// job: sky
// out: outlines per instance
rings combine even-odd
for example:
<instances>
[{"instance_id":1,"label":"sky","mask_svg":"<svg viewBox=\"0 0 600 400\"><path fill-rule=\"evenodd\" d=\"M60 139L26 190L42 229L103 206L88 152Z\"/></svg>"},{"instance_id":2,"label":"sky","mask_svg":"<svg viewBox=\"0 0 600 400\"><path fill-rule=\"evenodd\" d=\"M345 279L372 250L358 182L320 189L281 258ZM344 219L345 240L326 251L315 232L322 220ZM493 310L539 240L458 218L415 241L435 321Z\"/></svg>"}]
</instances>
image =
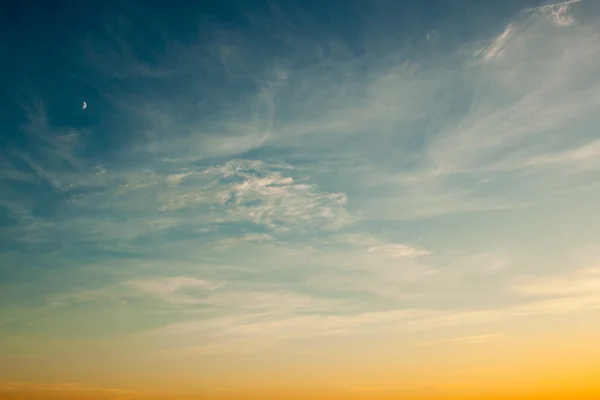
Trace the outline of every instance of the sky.
<instances>
[{"instance_id":1,"label":"sky","mask_svg":"<svg viewBox=\"0 0 600 400\"><path fill-rule=\"evenodd\" d=\"M38 1L3 2L0 18L0 160L0 399L216 400L325 399L600 399L600 62L600 3L592 0L553 3L524 0L435 0L169 1Z\"/></svg>"}]
</instances>

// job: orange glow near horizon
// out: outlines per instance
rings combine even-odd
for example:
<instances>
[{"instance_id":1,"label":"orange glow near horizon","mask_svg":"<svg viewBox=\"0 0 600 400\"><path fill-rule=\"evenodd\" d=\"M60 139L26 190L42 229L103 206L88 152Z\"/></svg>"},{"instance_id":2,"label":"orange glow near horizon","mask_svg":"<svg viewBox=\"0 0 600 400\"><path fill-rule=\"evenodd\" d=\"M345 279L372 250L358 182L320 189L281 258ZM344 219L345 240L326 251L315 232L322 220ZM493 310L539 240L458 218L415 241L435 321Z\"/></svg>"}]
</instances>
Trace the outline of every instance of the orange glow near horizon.
<instances>
[{"instance_id":1,"label":"orange glow near horizon","mask_svg":"<svg viewBox=\"0 0 600 400\"><path fill-rule=\"evenodd\" d=\"M579 332L560 337L555 333L528 339L524 336L509 335L488 343L445 341L425 345L393 347L390 341L370 345L360 349L347 348L344 354L344 345L332 346L322 354L303 358L272 353L241 357L222 364L210 362L200 363L195 359L177 359L155 364L149 359L129 364L118 373L105 370L103 379L99 370L82 365L85 374L97 374L86 380L83 374L81 380L95 383L59 383L59 374L43 382L5 381L0 384L0 399L94 399L169 400L173 399L240 400L312 399L345 400L425 400L434 399L453 400L496 399L537 400L548 399L597 400L600 396L600 350L589 324L583 318L571 323ZM63 375L74 375L67 367ZM28 369L37 365L31 362Z\"/></svg>"},{"instance_id":2,"label":"orange glow near horizon","mask_svg":"<svg viewBox=\"0 0 600 400\"><path fill-rule=\"evenodd\" d=\"M0 319L0 400L600 400L600 0L305 0L95 1L3 0L0 6Z\"/></svg>"}]
</instances>

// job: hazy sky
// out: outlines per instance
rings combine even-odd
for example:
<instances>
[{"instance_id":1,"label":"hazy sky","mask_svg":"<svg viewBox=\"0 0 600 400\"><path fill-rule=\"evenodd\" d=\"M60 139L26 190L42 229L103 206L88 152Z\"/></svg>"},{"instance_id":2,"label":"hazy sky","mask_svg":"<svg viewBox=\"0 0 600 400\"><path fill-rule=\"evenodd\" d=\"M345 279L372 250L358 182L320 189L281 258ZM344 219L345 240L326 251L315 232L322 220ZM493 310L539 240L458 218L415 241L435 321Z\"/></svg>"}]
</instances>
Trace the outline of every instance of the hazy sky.
<instances>
[{"instance_id":1,"label":"hazy sky","mask_svg":"<svg viewBox=\"0 0 600 400\"><path fill-rule=\"evenodd\" d=\"M528 0L324 1L140 1L9 1L0 8L0 261L0 397L10 399L406 399L529 398L550 398L593 399L600 393L600 2L585 0L552 5Z\"/></svg>"}]
</instances>

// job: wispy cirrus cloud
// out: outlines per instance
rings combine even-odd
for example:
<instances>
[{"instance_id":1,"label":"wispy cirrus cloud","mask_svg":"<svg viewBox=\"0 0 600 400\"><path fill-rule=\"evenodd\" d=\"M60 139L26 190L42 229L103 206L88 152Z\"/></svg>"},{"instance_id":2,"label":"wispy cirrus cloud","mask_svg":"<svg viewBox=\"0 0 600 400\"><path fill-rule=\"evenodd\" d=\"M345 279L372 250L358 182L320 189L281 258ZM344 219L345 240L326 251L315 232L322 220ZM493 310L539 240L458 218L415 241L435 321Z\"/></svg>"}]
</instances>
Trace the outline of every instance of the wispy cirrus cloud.
<instances>
[{"instance_id":1,"label":"wispy cirrus cloud","mask_svg":"<svg viewBox=\"0 0 600 400\"><path fill-rule=\"evenodd\" d=\"M577 270L567 274L560 274L553 276L534 278L530 278L519 284L516 284L513 289L519 293L524 295L545 297L547 296L554 297L585 296L597 294L600 286L600 269L596 268L589 268L587 269Z\"/></svg>"},{"instance_id":2,"label":"wispy cirrus cloud","mask_svg":"<svg viewBox=\"0 0 600 400\"><path fill-rule=\"evenodd\" d=\"M202 337L202 345L193 345L174 350L177 354L195 356L194 349L200 352L236 354L244 353L248 351L257 352L300 338L317 339L322 336L359 337L394 332L399 335L414 332L441 331L452 328L484 326L504 321L516 321L524 316L547 315L565 315L598 309L598 300L578 300L536 301L520 305L489 309L473 310L459 309L455 310L411 309L396 311L370 312L359 314L335 315L309 314L283 317L276 314L252 314L176 324L168 326L152 333L152 335L180 337L182 341L188 342L192 336ZM504 334L492 334L463 337L422 343L423 347L451 343L465 343L470 344L487 343L501 339ZM192 351L186 353L185 348Z\"/></svg>"},{"instance_id":3,"label":"wispy cirrus cloud","mask_svg":"<svg viewBox=\"0 0 600 400\"><path fill-rule=\"evenodd\" d=\"M1 325L9 337L46 329L85 343L92 335L145 340L174 355L235 355L332 337L366 341L387 334L434 331L446 339L426 345L487 343L501 336L449 333L453 328L476 327L479 333L494 323L513 322L525 316L562 315L598 310L597 272L559 273L577 264L564 255L574 246L597 244L595 201L598 195L600 80L600 24L595 13L580 21L575 13L592 2L576 1L528 9L502 22L481 21L488 31L432 27L407 38L390 28L384 33L359 22L354 43L335 30L322 35L290 17L255 16L247 21L253 36L225 27L188 39L166 38L160 49L149 49L128 37L131 26L118 24L106 41L85 43L87 60L95 66L92 79L101 89L84 113L68 115L55 100L33 100L22 108L24 122L17 139L0 147L0 235L2 296L12 305Z\"/></svg>"},{"instance_id":4,"label":"wispy cirrus cloud","mask_svg":"<svg viewBox=\"0 0 600 400\"><path fill-rule=\"evenodd\" d=\"M572 25L574 21L573 17L567 14L570 5L580 2L582 0L572 0L568 1L540 6L536 9L545 14L555 23L559 26L567 26Z\"/></svg>"},{"instance_id":5,"label":"wispy cirrus cloud","mask_svg":"<svg viewBox=\"0 0 600 400\"><path fill-rule=\"evenodd\" d=\"M597 106L595 85L578 85L594 75L593 67L577 73L573 65L595 65L598 32L590 25L570 27L570 31L559 30L543 21L544 12L558 7L562 14L570 4L543 7L506 27L498 37L490 39L483 56L489 63L471 66L464 50L475 49L481 43L463 44L444 57L444 65L435 66L404 48L387 55L368 54L354 62L340 60L332 56L323 56L307 68L291 68L295 58L269 65L258 65L240 78L256 82L255 90L243 96L257 100L255 105L231 99L224 94L210 97L214 107L224 102L245 117L231 120L227 113L217 112L210 120L194 122L187 107L164 104L149 97L130 102L154 127L142 135L134 135L124 155L140 161L128 174L134 182L122 183L122 189L142 188L150 183L132 177L157 169L156 157L165 160L197 160L192 165L208 166L214 157L236 157L249 151L272 148L297 169L323 184L320 194L308 193L317 186L275 170L235 172L244 182L229 183L219 193L224 196L240 195L237 203L263 202L248 211L255 222L277 225L277 218L300 219L340 217L333 227L343 219L339 210L351 193L361 192L350 206L367 217L380 217L383 211L401 218L419 218L451 212L522 207L532 203L523 186L531 174L548 177L548 159L566 157L559 132L571 121L581 122ZM206 204L212 194L172 188L173 194L157 207L163 211L175 211ZM42 168L51 182L65 181L63 186L73 189L84 184L75 176L61 172L60 178L49 164ZM514 197L492 192L485 182L496 175L510 179ZM193 179L200 171L188 167L167 172L169 183ZM43 112L32 112L30 130L44 131L49 123ZM124 178L121 171L113 170L103 177L103 184ZM333 179L342 179L346 190L326 190ZM591 143L582 135L571 140L583 151ZM458 112L447 113L445 104L463 104ZM428 145L421 148L414 130L420 130ZM297 40L294 45L306 52L310 45ZM359 65L369 64L368 72L359 76ZM189 49L188 62L201 61L191 57L195 49ZM192 94L183 91L182 100ZM145 192L145 198L159 197ZM226 163L216 168L232 168ZM566 179L558 185L570 185ZM464 148L477 149L465 153Z\"/></svg>"},{"instance_id":6,"label":"wispy cirrus cloud","mask_svg":"<svg viewBox=\"0 0 600 400\"><path fill-rule=\"evenodd\" d=\"M497 59L501 59L504 54L504 50L505 46L510 37L513 32L513 28L509 25L502 34L495 38L490 46L480 51L482 55L483 60L486 61Z\"/></svg>"},{"instance_id":7,"label":"wispy cirrus cloud","mask_svg":"<svg viewBox=\"0 0 600 400\"><path fill-rule=\"evenodd\" d=\"M197 299L180 293L186 289L193 290L197 290L208 291L213 290L218 287L218 284L211 283L204 280L188 277L171 277L166 279L154 280L143 280L127 282L127 285L143 292L149 293L165 299L170 302L193 302Z\"/></svg>"},{"instance_id":8,"label":"wispy cirrus cloud","mask_svg":"<svg viewBox=\"0 0 600 400\"><path fill-rule=\"evenodd\" d=\"M387 244L385 245L372 246L367 249L371 253L382 253L390 256L395 258L412 257L416 257L430 254L430 252L426 250L411 247L406 245L400 244Z\"/></svg>"},{"instance_id":9,"label":"wispy cirrus cloud","mask_svg":"<svg viewBox=\"0 0 600 400\"><path fill-rule=\"evenodd\" d=\"M483 344L493 342L501 339L505 335L501 333L496 333L494 334L489 334L461 337L432 341L420 343L418 346L425 347L448 344L456 343L461 344Z\"/></svg>"}]
</instances>

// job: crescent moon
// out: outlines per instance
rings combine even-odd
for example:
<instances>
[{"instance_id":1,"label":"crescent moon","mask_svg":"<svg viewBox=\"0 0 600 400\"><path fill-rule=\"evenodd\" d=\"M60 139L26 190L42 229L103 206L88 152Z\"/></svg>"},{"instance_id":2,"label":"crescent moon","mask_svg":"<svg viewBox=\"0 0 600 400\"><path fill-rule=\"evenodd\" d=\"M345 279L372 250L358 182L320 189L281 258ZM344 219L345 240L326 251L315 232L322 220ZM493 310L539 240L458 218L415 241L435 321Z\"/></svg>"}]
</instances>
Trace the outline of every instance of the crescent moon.
<instances>
[{"instance_id":1,"label":"crescent moon","mask_svg":"<svg viewBox=\"0 0 600 400\"><path fill-rule=\"evenodd\" d=\"M82 104L82 109L86 109L87 105L87 104L84 100Z\"/></svg>"}]
</instances>

